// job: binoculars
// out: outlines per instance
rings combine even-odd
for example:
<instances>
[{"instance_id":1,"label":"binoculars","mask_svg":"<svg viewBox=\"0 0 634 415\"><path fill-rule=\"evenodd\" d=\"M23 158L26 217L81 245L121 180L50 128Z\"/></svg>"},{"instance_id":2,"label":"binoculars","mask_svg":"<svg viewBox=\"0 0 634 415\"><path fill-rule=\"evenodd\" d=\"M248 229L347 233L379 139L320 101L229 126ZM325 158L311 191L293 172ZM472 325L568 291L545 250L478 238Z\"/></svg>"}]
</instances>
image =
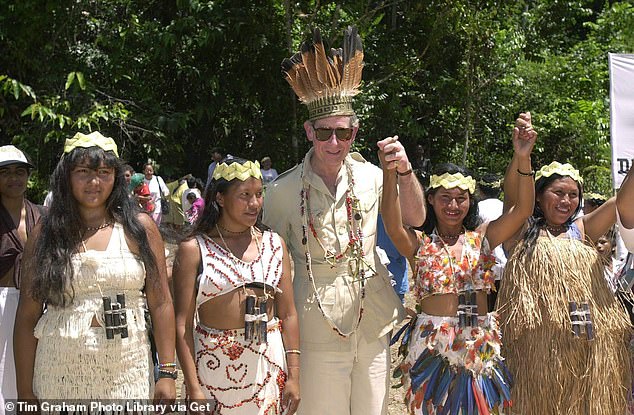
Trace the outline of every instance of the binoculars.
<instances>
[{"instance_id":1,"label":"binoculars","mask_svg":"<svg viewBox=\"0 0 634 415\"><path fill-rule=\"evenodd\" d=\"M476 293L472 291L466 293L462 293L458 295L458 309L457 314L458 316L459 328L472 327L478 327L478 308L476 300Z\"/></svg>"},{"instance_id":2,"label":"binoculars","mask_svg":"<svg viewBox=\"0 0 634 415\"><path fill-rule=\"evenodd\" d=\"M572 329L574 337L579 337L584 332L585 332L587 340L594 340L594 330L588 303L579 303L572 301L569 304L570 317L572 325Z\"/></svg>"},{"instance_id":3,"label":"binoculars","mask_svg":"<svg viewBox=\"0 0 634 415\"><path fill-rule=\"evenodd\" d=\"M119 335L123 338L128 338L128 331L125 302L125 293L118 293L116 296L116 302L112 302L111 297L102 297L103 301L104 317L106 333L106 338L110 340L114 338L115 335Z\"/></svg>"},{"instance_id":4,"label":"binoculars","mask_svg":"<svg viewBox=\"0 0 634 415\"><path fill-rule=\"evenodd\" d=\"M257 297L253 295L246 296L245 321L245 332L244 336L246 341L251 341L255 340L257 344L266 343L267 341L267 323L268 319L267 310L267 301L266 297Z\"/></svg>"}]
</instances>

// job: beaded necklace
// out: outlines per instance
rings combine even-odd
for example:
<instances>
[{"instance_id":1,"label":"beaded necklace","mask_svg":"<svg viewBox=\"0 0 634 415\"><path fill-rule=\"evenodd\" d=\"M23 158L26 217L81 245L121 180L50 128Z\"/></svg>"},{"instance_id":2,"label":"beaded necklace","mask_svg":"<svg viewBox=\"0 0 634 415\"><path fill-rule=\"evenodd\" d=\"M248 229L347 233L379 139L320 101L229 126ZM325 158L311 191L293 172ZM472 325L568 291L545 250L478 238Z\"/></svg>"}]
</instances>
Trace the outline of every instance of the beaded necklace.
<instances>
[{"instance_id":1,"label":"beaded necklace","mask_svg":"<svg viewBox=\"0 0 634 415\"><path fill-rule=\"evenodd\" d=\"M228 254L229 259L233 264L242 284L242 288L246 303L245 306L245 330L244 337L246 341L256 340L258 344L267 342L267 324L268 320L267 307L268 298L274 299L274 294L272 295L267 292L266 278L262 261L260 246L260 241L253 227L249 227L252 242L255 239L258 255L258 260L261 269L263 282L262 284L263 296L249 295L247 293L245 280L238 268L237 259L229 247L220 231L218 223L216 223L216 230ZM258 328L253 324L257 322Z\"/></svg>"},{"instance_id":2,"label":"beaded necklace","mask_svg":"<svg viewBox=\"0 0 634 415\"><path fill-rule=\"evenodd\" d=\"M310 208L310 185L305 181L304 170L304 162L302 162L300 175L302 182L302 188L300 192L300 214L302 218L302 243L304 250L308 278L312 286L314 298L323 317L334 331L342 337L346 338L353 334L359 327L363 313L366 293L365 280L370 277L365 276L366 268L374 274L376 273L370 265L365 261L363 251L363 235L361 227L361 216L359 212L359 200L354 193L354 180L350 164L344 159L344 164L348 178L345 202L348 221L347 225L349 237L349 241L343 252L335 252L325 247L319 238L314 226ZM339 263L346 261L354 282L358 281L360 285L360 296L356 322L350 332L343 332L325 311L322 304L321 299L316 287L312 267L312 259L308 244L308 229L323 250L325 261L333 268Z\"/></svg>"}]
</instances>

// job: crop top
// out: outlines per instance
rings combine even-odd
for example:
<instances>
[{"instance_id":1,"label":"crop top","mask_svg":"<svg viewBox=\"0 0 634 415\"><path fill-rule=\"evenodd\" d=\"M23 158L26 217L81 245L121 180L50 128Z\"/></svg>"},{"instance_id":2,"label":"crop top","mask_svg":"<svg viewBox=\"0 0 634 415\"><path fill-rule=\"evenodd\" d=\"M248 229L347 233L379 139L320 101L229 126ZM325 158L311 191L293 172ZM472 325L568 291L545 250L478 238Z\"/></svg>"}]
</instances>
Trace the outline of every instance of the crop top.
<instances>
[{"instance_id":1,"label":"crop top","mask_svg":"<svg viewBox=\"0 0 634 415\"><path fill-rule=\"evenodd\" d=\"M223 247L206 235L196 235L201 254L202 262L202 271L198 278L198 289L196 301L197 307L209 300L230 292L247 284L255 282L264 283L273 287L277 287L281 279L283 268L283 253L281 240L279 235L270 231L264 231L261 238L258 257L248 263L237 258Z\"/></svg>"},{"instance_id":2,"label":"crop top","mask_svg":"<svg viewBox=\"0 0 634 415\"><path fill-rule=\"evenodd\" d=\"M430 236L423 234L421 238L420 245L416 253L414 274L415 284L415 295L421 300L432 295L445 294L457 294L464 291L481 290L490 291L491 289L495 290L494 282L495 278L492 268L495 263L495 258L491 253L487 240L478 231L466 231L462 238L463 245L460 259L455 258L452 253L449 257L451 251L443 246L442 239L432 232Z\"/></svg>"}]
</instances>

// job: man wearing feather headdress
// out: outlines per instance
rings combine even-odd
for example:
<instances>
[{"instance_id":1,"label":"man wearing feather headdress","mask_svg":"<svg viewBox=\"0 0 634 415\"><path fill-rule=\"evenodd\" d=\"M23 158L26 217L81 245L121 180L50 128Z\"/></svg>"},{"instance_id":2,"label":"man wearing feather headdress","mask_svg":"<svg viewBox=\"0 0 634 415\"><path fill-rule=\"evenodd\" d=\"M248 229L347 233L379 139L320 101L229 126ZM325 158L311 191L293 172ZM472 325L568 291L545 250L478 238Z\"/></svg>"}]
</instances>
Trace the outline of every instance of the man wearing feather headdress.
<instances>
[{"instance_id":1,"label":"man wearing feather headdress","mask_svg":"<svg viewBox=\"0 0 634 415\"><path fill-rule=\"evenodd\" d=\"M361 39L355 28L348 28L344 35L344 47L327 53L318 30L314 30L313 41L303 42L300 52L282 62L283 73L302 103L309 108L309 119L304 124L307 140L313 144L301 164L284 173L269 185L264 204L264 222L285 238L295 263L294 289L301 333L301 385L302 400L298 414L374 415L387 413L389 357L389 332L404 318L404 310L390 283L387 271L376 255L376 228L382 190L382 171L349 149L358 133L359 123L352 106L352 97L358 93L363 65L363 53ZM412 225L421 225L425 217L422 189L412 172L410 162L397 136L378 141L379 148L387 154L386 160L398 173L404 221Z\"/></svg>"}]
</instances>

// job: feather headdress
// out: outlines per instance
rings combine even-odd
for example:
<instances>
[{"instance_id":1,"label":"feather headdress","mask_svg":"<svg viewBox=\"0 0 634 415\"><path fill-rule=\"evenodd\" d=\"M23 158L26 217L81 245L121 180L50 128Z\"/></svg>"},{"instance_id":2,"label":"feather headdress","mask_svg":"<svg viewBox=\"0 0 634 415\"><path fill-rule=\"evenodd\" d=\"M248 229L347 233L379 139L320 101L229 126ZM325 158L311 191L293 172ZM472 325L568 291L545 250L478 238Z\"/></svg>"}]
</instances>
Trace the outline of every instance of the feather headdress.
<instances>
[{"instance_id":1,"label":"feather headdress","mask_svg":"<svg viewBox=\"0 0 634 415\"><path fill-rule=\"evenodd\" d=\"M345 30L343 48L332 49L328 55L318 29L314 29L312 41L303 42L299 52L282 61L282 70L286 79L302 103L308 106L310 120L339 115L355 115L352 106L352 97L358 94L362 76L363 62L363 51L362 42L356 27L349 27Z\"/></svg>"}]
</instances>

